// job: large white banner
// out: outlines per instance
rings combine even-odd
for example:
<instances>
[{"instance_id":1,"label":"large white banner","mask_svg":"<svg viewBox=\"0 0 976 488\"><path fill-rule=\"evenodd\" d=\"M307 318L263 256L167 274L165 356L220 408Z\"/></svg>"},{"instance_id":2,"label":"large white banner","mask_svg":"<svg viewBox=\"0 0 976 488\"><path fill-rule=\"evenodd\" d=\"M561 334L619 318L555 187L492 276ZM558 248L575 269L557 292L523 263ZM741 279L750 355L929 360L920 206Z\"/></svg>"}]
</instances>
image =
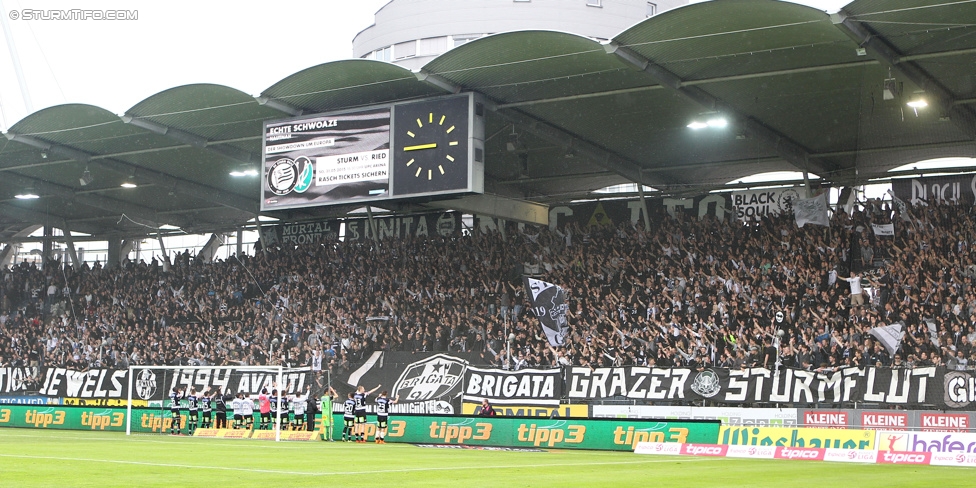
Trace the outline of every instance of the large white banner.
<instances>
[{"instance_id":1,"label":"large white banner","mask_svg":"<svg viewBox=\"0 0 976 488\"><path fill-rule=\"evenodd\" d=\"M798 422L798 411L794 408L753 408L719 407L661 406L639 405L592 405L592 414L593 418L646 418L676 420L694 419L721 420L723 425L744 426L796 426Z\"/></svg>"},{"instance_id":2,"label":"large white banner","mask_svg":"<svg viewBox=\"0 0 976 488\"><path fill-rule=\"evenodd\" d=\"M558 406L560 402L562 381L560 369L543 370L539 369L527 369L516 371L510 371L499 369L468 367L464 390L463 400L476 403L486 399L495 404L546 406Z\"/></svg>"},{"instance_id":3,"label":"large white banner","mask_svg":"<svg viewBox=\"0 0 976 488\"><path fill-rule=\"evenodd\" d=\"M737 218L744 221L758 220L767 215L777 216L783 213L790 214L793 210L793 202L800 198L800 193L796 188L784 188L761 190L738 191L731 194L733 211Z\"/></svg>"}]
</instances>

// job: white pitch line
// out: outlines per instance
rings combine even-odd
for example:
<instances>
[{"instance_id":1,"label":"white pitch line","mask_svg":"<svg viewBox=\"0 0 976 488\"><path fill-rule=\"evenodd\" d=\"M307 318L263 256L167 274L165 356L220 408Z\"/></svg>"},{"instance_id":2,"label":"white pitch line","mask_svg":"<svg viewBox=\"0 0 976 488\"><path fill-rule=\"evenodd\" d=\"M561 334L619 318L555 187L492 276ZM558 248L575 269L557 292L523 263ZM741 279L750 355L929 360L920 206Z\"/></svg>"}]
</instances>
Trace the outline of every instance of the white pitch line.
<instances>
[{"instance_id":1,"label":"white pitch line","mask_svg":"<svg viewBox=\"0 0 976 488\"><path fill-rule=\"evenodd\" d=\"M190 469L194 468L201 469L224 470L279 474L306 475L316 475L321 473L314 473L294 471L272 470L268 470L253 468L239 468L231 467L190 465L166 463L160 463L133 461L101 459L61 457L50 456L17 455L11 454L0 454L0 457L27 459L39 459L65 461L96 462L147 466L179 468Z\"/></svg>"},{"instance_id":2,"label":"white pitch line","mask_svg":"<svg viewBox=\"0 0 976 488\"><path fill-rule=\"evenodd\" d=\"M59 436L58 439L72 439L90 441L131 442L151 443L172 445L175 447L182 447L175 442L182 440L192 440L193 442L214 441L239 442L239 439L223 439L203 438L188 436L173 436L162 434L136 434L142 438L121 438L118 436L106 437L84 436ZM242 443L240 447L259 447L263 449L305 449L307 446L289 445L280 445L276 443L269 443L265 442L257 443ZM4 437L43 438L50 439L52 436L21 434L5 434Z\"/></svg>"},{"instance_id":3,"label":"white pitch line","mask_svg":"<svg viewBox=\"0 0 976 488\"><path fill-rule=\"evenodd\" d=\"M189 469L202 469L253 472L259 473L316 476L339 475L358 475L388 473L400 473L453 470L463 470L506 469L529 468L540 468L570 466L588 466L621 465L699 461L698 459L678 460L673 459L663 460L629 461L588 463L563 463L516 465L464 466L456 466L359 471L333 472L312 472L243 468L220 466L209 466L163 463L102 459L4 454L0 454L0 457L27 459L41 459L63 461L95 462Z\"/></svg>"}]
</instances>

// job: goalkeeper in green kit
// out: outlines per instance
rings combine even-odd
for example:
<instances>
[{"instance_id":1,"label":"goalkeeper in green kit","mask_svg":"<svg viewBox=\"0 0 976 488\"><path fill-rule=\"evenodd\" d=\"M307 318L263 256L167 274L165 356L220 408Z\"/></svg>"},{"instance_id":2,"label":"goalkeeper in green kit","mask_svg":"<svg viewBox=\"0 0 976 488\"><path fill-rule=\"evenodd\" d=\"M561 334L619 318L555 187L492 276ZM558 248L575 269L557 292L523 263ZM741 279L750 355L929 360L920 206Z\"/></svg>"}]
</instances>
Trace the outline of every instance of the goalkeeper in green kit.
<instances>
[{"instance_id":1,"label":"goalkeeper in green kit","mask_svg":"<svg viewBox=\"0 0 976 488\"><path fill-rule=\"evenodd\" d=\"M321 400L322 426L320 431L322 436L322 440L333 442L334 441L333 436L334 420L333 415L333 401L338 395L336 391L330 386L323 393Z\"/></svg>"}]
</instances>

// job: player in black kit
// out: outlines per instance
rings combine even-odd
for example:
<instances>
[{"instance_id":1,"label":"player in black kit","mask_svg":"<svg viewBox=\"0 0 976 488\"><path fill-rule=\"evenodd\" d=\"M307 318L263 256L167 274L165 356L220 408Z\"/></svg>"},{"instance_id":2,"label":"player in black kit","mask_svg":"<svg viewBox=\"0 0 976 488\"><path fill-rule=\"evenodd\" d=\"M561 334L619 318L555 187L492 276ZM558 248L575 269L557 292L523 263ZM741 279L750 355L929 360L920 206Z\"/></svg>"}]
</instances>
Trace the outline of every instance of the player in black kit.
<instances>
[{"instance_id":1,"label":"player in black kit","mask_svg":"<svg viewBox=\"0 0 976 488\"><path fill-rule=\"evenodd\" d=\"M191 388L190 393L185 397L188 403L187 434L192 436L197 426L199 406L198 401L199 397L197 395L195 388Z\"/></svg>"},{"instance_id":2,"label":"player in black kit","mask_svg":"<svg viewBox=\"0 0 976 488\"><path fill-rule=\"evenodd\" d=\"M268 428L271 430L275 430L274 423L279 417L279 402L278 393L277 389L273 389L269 398L270 409L270 413L272 421Z\"/></svg>"},{"instance_id":3,"label":"player in black kit","mask_svg":"<svg viewBox=\"0 0 976 488\"><path fill-rule=\"evenodd\" d=\"M375 438L375 442L379 444L385 444L385 438L388 422L389 410L389 406L398 402L399 398L399 395L392 400L388 398L388 392L384 390L376 400L377 426L377 430Z\"/></svg>"},{"instance_id":4,"label":"player in black kit","mask_svg":"<svg viewBox=\"0 0 976 488\"><path fill-rule=\"evenodd\" d=\"M181 390L174 386L170 395L171 403L171 409L172 421L170 431L170 435L182 435L181 428L181 416L180 411L184 390Z\"/></svg>"},{"instance_id":5,"label":"player in black kit","mask_svg":"<svg viewBox=\"0 0 976 488\"><path fill-rule=\"evenodd\" d=\"M344 423L341 437L342 441L349 441L353 440L353 431L355 419L355 409L356 403L354 399L354 394L350 392L347 399L343 405L343 417Z\"/></svg>"},{"instance_id":6,"label":"player in black kit","mask_svg":"<svg viewBox=\"0 0 976 488\"><path fill-rule=\"evenodd\" d=\"M357 443L366 443L366 401L367 397L378 389L382 385L379 385L373 389L366 391L364 386L359 386L354 396L355 406L355 438Z\"/></svg>"},{"instance_id":7,"label":"player in black kit","mask_svg":"<svg viewBox=\"0 0 976 488\"><path fill-rule=\"evenodd\" d=\"M202 416L201 428L212 428L212 402L216 393L210 393L209 388L202 397L200 397Z\"/></svg>"}]
</instances>

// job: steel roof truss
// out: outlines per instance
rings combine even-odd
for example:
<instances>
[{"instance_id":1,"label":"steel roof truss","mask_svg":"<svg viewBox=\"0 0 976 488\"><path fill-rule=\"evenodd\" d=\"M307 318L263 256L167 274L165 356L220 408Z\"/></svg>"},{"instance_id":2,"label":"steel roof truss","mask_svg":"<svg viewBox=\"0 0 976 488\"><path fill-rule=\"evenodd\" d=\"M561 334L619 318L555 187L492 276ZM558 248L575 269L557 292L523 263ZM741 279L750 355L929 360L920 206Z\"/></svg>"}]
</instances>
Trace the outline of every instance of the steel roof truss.
<instances>
[{"instance_id":1,"label":"steel roof truss","mask_svg":"<svg viewBox=\"0 0 976 488\"><path fill-rule=\"evenodd\" d=\"M174 188L175 192L246 212L253 212L257 206L257 201L245 198L229 192L172 176L171 175L133 164L109 158L98 159L98 164L121 173L136 173L141 177ZM49 142L32 136L21 135L8 132L5 136L12 141L60 153L78 161L86 163L96 156L74 148Z\"/></svg>"},{"instance_id":2,"label":"steel roof truss","mask_svg":"<svg viewBox=\"0 0 976 488\"><path fill-rule=\"evenodd\" d=\"M259 159L247 151L230 146L222 145L216 145L206 138L169 126L157 123L144 118L140 118L127 114L121 117L124 123L130 124L179 142L210 151L231 159L249 164L259 164Z\"/></svg>"},{"instance_id":3,"label":"steel roof truss","mask_svg":"<svg viewBox=\"0 0 976 488\"><path fill-rule=\"evenodd\" d=\"M698 87L685 85L683 80L666 69L630 49L614 43L607 43L604 47L608 54L612 54L643 71L656 82L673 90L709 110L719 111L743 125L746 130L757 139L772 147L786 160L801 170L811 171L820 175L825 175L831 172L827 167L811 158L810 152L788 137L752 118L741 113L729 104Z\"/></svg>"},{"instance_id":4,"label":"steel roof truss","mask_svg":"<svg viewBox=\"0 0 976 488\"><path fill-rule=\"evenodd\" d=\"M898 51L882 37L873 32L869 27L858 21L851 18L847 12L843 10L831 15L833 24L876 58L889 65L898 74L909 80L930 95L935 98L934 102L949 116L950 121L963 131L966 137L971 140L976 139L976 115L961 104L956 103L956 97L936 79L931 76L914 62L912 57L904 55Z\"/></svg>"}]
</instances>

